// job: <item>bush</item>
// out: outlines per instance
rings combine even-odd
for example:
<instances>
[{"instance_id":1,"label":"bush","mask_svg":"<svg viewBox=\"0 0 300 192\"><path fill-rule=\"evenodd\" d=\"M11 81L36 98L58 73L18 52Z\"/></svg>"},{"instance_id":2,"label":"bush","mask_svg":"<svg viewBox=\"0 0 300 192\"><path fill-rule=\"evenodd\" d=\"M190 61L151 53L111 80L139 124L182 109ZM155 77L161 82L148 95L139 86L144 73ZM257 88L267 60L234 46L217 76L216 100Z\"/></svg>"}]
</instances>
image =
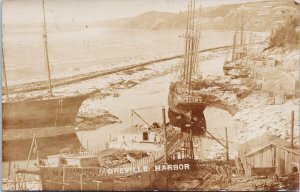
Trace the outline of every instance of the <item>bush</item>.
<instances>
[{"instance_id":1,"label":"bush","mask_svg":"<svg viewBox=\"0 0 300 192\"><path fill-rule=\"evenodd\" d=\"M299 18L297 17L289 16L287 20L280 26L275 30L272 30L269 45L270 48L275 47L282 47L286 45L297 45L299 40L299 35L296 29L299 28L298 22L299 24Z\"/></svg>"}]
</instances>

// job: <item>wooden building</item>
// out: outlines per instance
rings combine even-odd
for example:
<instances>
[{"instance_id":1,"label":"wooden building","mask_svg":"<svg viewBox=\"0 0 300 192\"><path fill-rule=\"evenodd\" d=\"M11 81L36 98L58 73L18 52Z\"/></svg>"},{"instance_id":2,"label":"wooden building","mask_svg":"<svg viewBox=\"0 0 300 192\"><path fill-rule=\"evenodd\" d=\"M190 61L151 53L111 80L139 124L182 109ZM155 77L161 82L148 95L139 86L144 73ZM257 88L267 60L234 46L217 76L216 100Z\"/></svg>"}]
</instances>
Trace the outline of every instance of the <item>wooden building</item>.
<instances>
[{"instance_id":1,"label":"wooden building","mask_svg":"<svg viewBox=\"0 0 300 192\"><path fill-rule=\"evenodd\" d=\"M245 171L245 175L250 177L255 176L272 176L275 174L282 176L288 174L292 172L298 171L299 167L299 147L297 146L291 147L291 143L287 141L271 135L265 134L249 141L243 144L239 148L239 157L240 157Z\"/></svg>"},{"instance_id":2,"label":"wooden building","mask_svg":"<svg viewBox=\"0 0 300 192\"><path fill-rule=\"evenodd\" d=\"M261 91L266 93L278 95L279 94L285 96L296 96L296 95L299 91L299 80L290 74L284 72L276 71L272 72L274 73L270 73L266 75L265 75L262 85Z\"/></svg>"}]
</instances>

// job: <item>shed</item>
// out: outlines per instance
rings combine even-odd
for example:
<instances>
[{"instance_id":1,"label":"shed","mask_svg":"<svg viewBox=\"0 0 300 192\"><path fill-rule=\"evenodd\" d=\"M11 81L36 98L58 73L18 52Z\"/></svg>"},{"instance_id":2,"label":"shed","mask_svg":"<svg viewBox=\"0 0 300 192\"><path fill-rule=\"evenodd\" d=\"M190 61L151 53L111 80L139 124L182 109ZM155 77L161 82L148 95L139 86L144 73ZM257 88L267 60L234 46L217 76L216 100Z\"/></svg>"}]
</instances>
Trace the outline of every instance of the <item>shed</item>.
<instances>
[{"instance_id":1,"label":"shed","mask_svg":"<svg viewBox=\"0 0 300 192\"><path fill-rule=\"evenodd\" d=\"M275 75L274 73L273 73L271 78L267 78L267 80L263 80L262 87L262 91L265 92L280 94L285 95L294 95L298 92L297 91L299 84L299 82L293 75L283 72L276 71Z\"/></svg>"},{"instance_id":2,"label":"shed","mask_svg":"<svg viewBox=\"0 0 300 192\"><path fill-rule=\"evenodd\" d=\"M250 177L253 176L271 176L275 174L275 173L279 176L285 175L298 170L298 166L299 153L298 146L292 147L290 146L290 142L271 135L266 134L264 135L253 139L245 143L240 147L239 152L246 176ZM257 143L259 145L254 145Z\"/></svg>"}]
</instances>

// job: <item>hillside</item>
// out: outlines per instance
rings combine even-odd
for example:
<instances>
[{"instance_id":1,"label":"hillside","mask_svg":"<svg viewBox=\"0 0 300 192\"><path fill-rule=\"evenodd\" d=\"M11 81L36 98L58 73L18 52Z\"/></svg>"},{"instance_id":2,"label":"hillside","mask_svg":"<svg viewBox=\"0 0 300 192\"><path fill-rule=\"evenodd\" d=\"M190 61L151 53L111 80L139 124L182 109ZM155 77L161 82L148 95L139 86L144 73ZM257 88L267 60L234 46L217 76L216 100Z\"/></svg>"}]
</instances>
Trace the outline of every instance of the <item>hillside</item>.
<instances>
[{"instance_id":1,"label":"hillside","mask_svg":"<svg viewBox=\"0 0 300 192\"><path fill-rule=\"evenodd\" d=\"M265 1L224 5L220 5L212 7L208 7L203 9L201 22L204 29L227 30L234 30L236 21L235 16L237 11L243 10L244 14L244 20L246 31L251 24L254 31L270 31L272 27L277 25L284 20L284 15L287 14L298 15L299 13L297 9L298 7L293 0L281 1L269 0ZM158 12L151 11L142 14L138 16L124 19L113 20L101 23L103 25L117 27L133 28L153 30L176 28L185 28L187 17L187 12L172 13ZM196 18L199 23L199 14ZM199 8L195 10L199 13L199 9Z\"/></svg>"}]
</instances>

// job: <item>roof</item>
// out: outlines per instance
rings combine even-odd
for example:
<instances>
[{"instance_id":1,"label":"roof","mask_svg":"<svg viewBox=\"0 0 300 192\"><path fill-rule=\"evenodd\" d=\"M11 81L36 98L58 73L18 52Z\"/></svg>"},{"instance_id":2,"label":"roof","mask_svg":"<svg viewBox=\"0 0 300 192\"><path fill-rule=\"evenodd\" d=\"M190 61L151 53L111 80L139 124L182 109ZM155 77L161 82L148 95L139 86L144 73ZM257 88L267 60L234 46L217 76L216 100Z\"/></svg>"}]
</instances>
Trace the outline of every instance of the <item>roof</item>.
<instances>
[{"instance_id":1,"label":"roof","mask_svg":"<svg viewBox=\"0 0 300 192\"><path fill-rule=\"evenodd\" d=\"M252 150L246 154L245 153L245 157L250 156L268 147L272 145L273 144L268 144L261 147L257 148L256 148Z\"/></svg>"},{"instance_id":2,"label":"roof","mask_svg":"<svg viewBox=\"0 0 300 192\"><path fill-rule=\"evenodd\" d=\"M255 149L246 154L245 157L251 156L258 152L259 152L264 149L270 146L275 146L290 152L295 154L298 155L299 155L299 150L294 148L290 148L281 146L271 143L272 144L269 144L265 146L258 148Z\"/></svg>"},{"instance_id":3,"label":"roof","mask_svg":"<svg viewBox=\"0 0 300 192\"><path fill-rule=\"evenodd\" d=\"M148 126L132 125L134 126L131 126L122 131L120 135L129 134L139 134L145 131L148 131Z\"/></svg>"},{"instance_id":4,"label":"roof","mask_svg":"<svg viewBox=\"0 0 300 192\"><path fill-rule=\"evenodd\" d=\"M288 151L297 155L299 155L299 146L296 146L293 148L290 147L290 142L287 141L279 138L277 136L266 134L263 135L263 136L266 141L266 143L264 145L253 149L244 156L250 156L268 147L273 145L274 146L278 147L284 150ZM255 141L255 137L254 139L251 141Z\"/></svg>"},{"instance_id":5,"label":"roof","mask_svg":"<svg viewBox=\"0 0 300 192\"><path fill-rule=\"evenodd\" d=\"M163 129L161 127L157 128L155 128L153 124L151 126L141 125L133 125L129 127L122 131L120 135L122 135L127 134L125 135L132 134L140 134L144 132L158 132Z\"/></svg>"}]
</instances>

